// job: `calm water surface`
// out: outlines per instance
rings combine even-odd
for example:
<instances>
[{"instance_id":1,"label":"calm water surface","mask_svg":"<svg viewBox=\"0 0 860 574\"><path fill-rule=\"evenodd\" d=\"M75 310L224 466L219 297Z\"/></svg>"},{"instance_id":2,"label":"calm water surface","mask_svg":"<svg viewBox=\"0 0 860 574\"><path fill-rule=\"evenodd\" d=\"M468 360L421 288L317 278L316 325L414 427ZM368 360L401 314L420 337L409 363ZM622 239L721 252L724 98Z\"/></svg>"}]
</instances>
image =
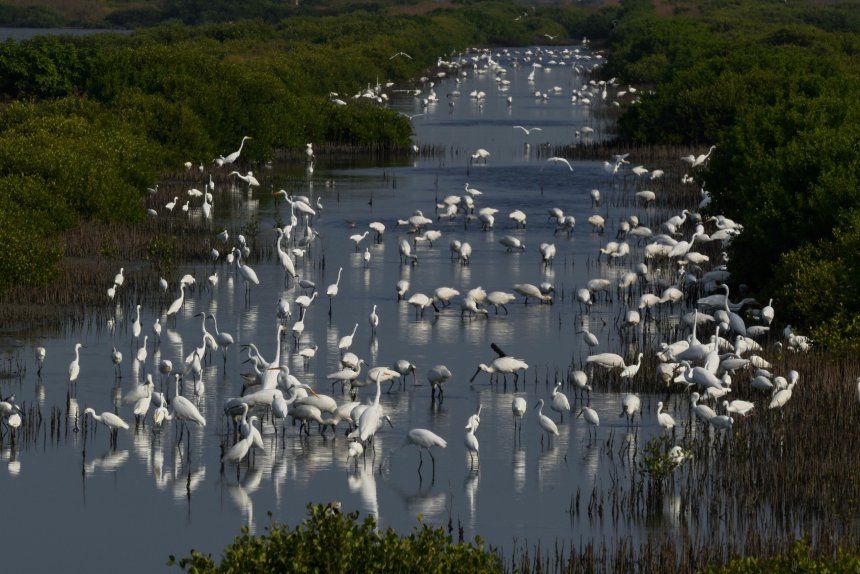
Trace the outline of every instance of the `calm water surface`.
<instances>
[{"instance_id":1,"label":"calm water surface","mask_svg":"<svg viewBox=\"0 0 860 574\"><path fill-rule=\"evenodd\" d=\"M220 467L219 456L229 431L222 409L225 399L238 395L246 365L240 344L254 342L268 361L276 357L277 298L293 301L303 290L284 286L283 271L272 260L252 262L260 280L246 303L242 278L223 262L213 266L220 282L212 289L207 282L212 266L185 268L171 278L169 291L156 300L144 299L140 319L149 342L145 366L132 365L139 342L132 340L133 307L117 307L114 330L98 325L60 336L44 333L21 343L28 368L25 378L0 382L3 396L15 393L18 404L37 405L44 421L37 438L11 445L7 435L3 441L0 488L4 495L6 565L14 569L149 572L162 568L169 554L186 554L192 548L217 554L244 526L261 533L270 519L293 524L303 519L306 503L340 500L345 508L375 515L382 526L410 531L420 513L429 523L462 525L468 538L480 533L492 545L510 547L513 541L575 543L641 536L672 526L673 512L653 525L586 516L585 507L593 491L603 492L611 480L628 481L634 449L659 432L655 418L656 396L642 395L644 418L634 433L619 416L621 389L603 386L592 395L591 404L602 416L597 440L612 447L590 447L586 422L565 415L558 437L542 444L534 403L550 396L556 376L564 378L569 365L581 366L588 350L576 333L583 320L602 341L598 350L621 353L631 363L637 348L621 346L615 324L620 307L601 303L584 317L571 294L592 277L616 278L642 256L636 245L627 265L597 264L598 248L614 237L618 220L634 213L656 221L667 215L635 206L621 178L606 174L601 162L573 162L573 168L544 162L540 144L568 144L588 125L598 138L606 129L595 116L604 103L597 92L591 106L571 102L571 93L590 78L574 70L573 63L585 69L598 61L540 54L521 52L493 55L507 69L503 86L493 72L464 69L458 79L434 78L439 103L422 106L430 85L424 82L420 96L392 92L390 106L415 117L416 144L440 146L445 153L417 156L406 164L356 168L332 165L320 157L310 178L299 164L254 168L265 189L284 187L319 198L324 208L313 224L321 236L296 264L302 277L315 281L320 294L307 313L300 347L320 346L306 369L288 335L279 355L291 372L323 394L333 392L326 375L340 369L337 342L359 324L351 350L375 367L407 358L417 366L417 377L380 398L394 425L378 432L374 450L356 466L348 460L344 425L322 438L314 427L307 438L287 422L285 440L276 435L267 416L263 426L264 447L249 465ZM177 368L201 339L201 312L215 313L219 327L236 338L224 366L219 352L208 359L202 376L203 394L195 399L191 384L184 393L197 401L209 424L178 445L178 424L153 434L151 414L136 430L130 407L117 399L166 358ZM513 283L554 283L557 292L555 305L511 303L506 314L462 318L457 299L449 308L417 318L412 307L396 300L395 283L409 279L411 292L428 293L441 286L510 291ZM433 218L436 202L451 194L462 195L465 183L484 191L475 204L498 208L494 230L482 231L478 222L465 227L463 216L432 224L443 236L433 247L418 245L418 265L400 265L398 239L412 237L395 222L419 209ZM233 239L253 213L260 224L258 243L275 244L274 222L290 219L285 204L242 185L218 192L212 245L226 251L213 237L226 227ZM514 441L512 410L513 383L493 385L485 372L469 383L479 363L493 360L492 342L530 364L517 389L529 400L520 441ZM107 429L89 423L87 434L73 431L75 409L115 410L133 427L119 433L117 448L110 448ZM427 455L420 476L415 446L402 446L408 429L426 427L449 441L447 449L435 449L435 477ZM466 419L481 405L479 470L472 472L464 441ZM175 323L165 317L166 308L178 294L178 278L187 271L198 279ZM435 364L446 364L454 376L444 386L444 400L432 401L426 373ZM67 404L68 369L76 341L85 344L74 404ZM382 243L374 244L370 233L357 252L348 237L378 220L388 226ZM556 233L546 210L556 205L577 218L573 234ZM451 260L448 245L453 238L471 243L474 252L468 267ZM543 242L554 242L559 250L553 267L545 267L536 248ZM607 219L606 235L593 234L585 219L596 211ZM330 317L325 290L342 266L343 273ZM525 241L526 251L509 253L498 242L508 233ZM48 355L39 380L32 355L35 344L45 345ZM122 380L115 384L110 348L123 351ZM527 229L515 229L507 214L517 208L528 214ZM377 337L371 337L368 315L375 304L381 321ZM480 147L492 153L484 165L469 164L469 156ZM151 327L156 318L169 325L155 345ZM670 406L680 424L689 417L685 402ZM605 198L595 209L588 192L597 187ZM58 412L60 431L50 433L50 413ZM373 398L374 387L363 387L357 400ZM530 59L543 62L530 82ZM340 402L350 399L337 385L332 394ZM543 128L528 136L515 125ZM581 497L580 512L569 512L572 502ZM468 94L485 90L483 104ZM533 92L551 92L546 100ZM370 248L370 264L361 257Z\"/></svg>"}]
</instances>

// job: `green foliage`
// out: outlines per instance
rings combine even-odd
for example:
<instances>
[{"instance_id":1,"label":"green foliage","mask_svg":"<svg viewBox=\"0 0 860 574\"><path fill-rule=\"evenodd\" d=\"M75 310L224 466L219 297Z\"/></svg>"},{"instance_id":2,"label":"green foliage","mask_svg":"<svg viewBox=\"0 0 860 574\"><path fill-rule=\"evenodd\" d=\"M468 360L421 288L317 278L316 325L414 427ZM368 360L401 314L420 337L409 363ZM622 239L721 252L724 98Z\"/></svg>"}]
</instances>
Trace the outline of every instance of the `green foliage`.
<instances>
[{"instance_id":1,"label":"green foliage","mask_svg":"<svg viewBox=\"0 0 860 574\"><path fill-rule=\"evenodd\" d=\"M765 558L753 557L737 558L724 567L710 567L703 570L701 574L832 574L852 573L860 571L860 557L850 552L839 551L837 557L812 558L814 549L807 539L796 540L785 555L777 555Z\"/></svg>"},{"instance_id":2,"label":"green foliage","mask_svg":"<svg viewBox=\"0 0 860 574\"><path fill-rule=\"evenodd\" d=\"M854 212L860 209L860 157L855 153L860 136L860 68L857 64L860 42L852 31L859 18L846 6L828 5L826 17L816 14L818 7L766 5L742 0L732 3L700 4L700 13L668 18L635 3L623 3L623 16L610 35L612 54L606 71L625 82L653 84L653 89L625 111L618 125L621 139L633 142L717 147L700 177L713 198L711 209L743 223L745 231L731 243L731 272L757 292L778 297L782 307L781 317L831 348L854 348L858 330L857 276L846 254L854 243Z\"/></svg>"},{"instance_id":3,"label":"green foliage","mask_svg":"<svg viewBox=\"0 0 860 574\"><path fill-rule=\"evenodd\" d=\"M54 27L63 25L62 19L48 8L40 6L15 6L4 4L0 6L0 25L7 27Z\"/></svg>"},{"instance_id":4,"label":"green foliage","mask_svg":"<svg viewBox=\"0 0 860 574\"><path fill-rule=\"evenodd\" d=\"M86 219L94 218L104 221L132 221L143 217L139 202L140 191L154 179L161 161L158 148L144 138L138 136L118 118L107 112L96 103L72 97L45 104L19 103L9 106L0 121L0 176L15 174L38 177L44 180L56 218L43 224L47 230L60 231L78 222L69 218L71 213Z\"/></svg>"},{"instance_id":5,"label":"green foliage","mask_svg":"<svg viewBox=\"0 0 860 574\"><path fill-rule=\"evenodd\" d=\"M0 178L0 243L3 247L4 255L0 260L0 292L18 285L44 285L56 276L56 266L62 255L62 251L53 240L39 216L51 212L51 207L42 203L49 200L43 182L34 177L6 176Z\"/></svg>"},{"instance_id":6,"label":"green foliage","mask_svg":"<svg viewBox=\"0 0 860 574\"><path fill-rule=\"evenodd\" d=\"M663 484L679 466L678 460L670 455L669 452L673 445L669 437L654 437L647 443L643 449L642 456L638 463L639 470L646 476L659 486ZM682 448L682 452L685 457L690 456L690 450Z\"/></svg>"},{"instance_id":7,"label":"green foliage","mask_svg":"<svg viewBox=\"0 0 860 574\"><path fill-rule=\"evenodd\" d=\"M860 348L860 267L855 255L860 249L860 208L855 208L842 214L834 230L835 237L804 245L783 255L776 269L777 284L781 286L776 294L790 316L813 319L807 323L801 325L814 340L835 351L857 352Z\"/></svg>"},{"instance_id":8,"label":"green foliage","mask_svg":"<svg viewBox=\"0 0 860 574\"><path fill-rule=\"evenodd\" d=\"M734 242L735 264L745 280L756 289L764 289L773 278L773 267L782 253L832 237L835 225L845 211L860 207L860 159L856 154L856 143L860 137L860 109L850 90L843 92L835 89L837 83L844 87L852 83L833 81L819 90L823 95L811 97L792 92L769 106L755 106L741 115L733 129L727 131L715 154L705 177L714 199L714 208L745 222L745 232Z\"/></svg>"},{"instance_id":9,"label":"green foliage","mask_svg":"<svg viewBox=\"0 0 860 574\"><path fill-rule=\"evenodd\" d=\"M240 572L244 573L265 572L422 572L426 573L473 572L480 573L502 572L501 559L491 550L484 549L482 540L477 537L474 544L454 543L442 528L434 528L420 521L409 536L400 536L392 529L379 531L374 519L369 516L360 523L358 511L344 515L330 505L308 505L308 517L294 529L273 522L262 536L252 536L243 526L242 534L225 550L220 563L193 550L190 556L177 559L171 555L168 565L177 565L187 572Z\"/></svg>"},{"instance_id":10,"label":"green foliage","mask_svg":"<svg viewBox=\"0 0 860 574\"><path fill-rule=\"evenodd\" d=\"M172 236L157 235L151 239L147 245L146 252L144 258L152 265L154 270L162 277L170 275L175 267L175 263L173 255L176 251L177 243L177 239Z\"/></svg>"}]
</instances>

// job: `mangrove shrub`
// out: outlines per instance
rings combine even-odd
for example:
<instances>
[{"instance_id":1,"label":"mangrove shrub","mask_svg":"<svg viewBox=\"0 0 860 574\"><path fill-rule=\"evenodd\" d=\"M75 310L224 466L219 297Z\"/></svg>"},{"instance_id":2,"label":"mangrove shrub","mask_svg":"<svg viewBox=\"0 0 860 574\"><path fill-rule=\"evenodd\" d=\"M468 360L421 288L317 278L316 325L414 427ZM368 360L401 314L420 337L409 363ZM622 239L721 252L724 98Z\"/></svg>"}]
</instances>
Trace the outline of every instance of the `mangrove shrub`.
<instances>
[{"instance_id":1,"label":"mangrove shrub","mask_svg":"<svg viewBox=\"0 0 860 574\"><path fill-rule=\"evenodd\" d=\"M216 562L212 557L193 550L190 556L180 558L170 557L169 565L177 565L185 571L198 573L231 572L251 573L290 572L395 573L405 572L440 573L490 573L503 571L501 561L497 554L483 547L483 543L478 536L474 543L455 543L443 529L432 527L420 521L409 535L399 535L391 528L380 532L373 517L369 516L360 522L358 512L343 514L334 505L308 505L308 516L301 524L293 528L273 522L262 536L251 535L246 528L224 552L220 562Z\"/></svg>"}]
</instances>

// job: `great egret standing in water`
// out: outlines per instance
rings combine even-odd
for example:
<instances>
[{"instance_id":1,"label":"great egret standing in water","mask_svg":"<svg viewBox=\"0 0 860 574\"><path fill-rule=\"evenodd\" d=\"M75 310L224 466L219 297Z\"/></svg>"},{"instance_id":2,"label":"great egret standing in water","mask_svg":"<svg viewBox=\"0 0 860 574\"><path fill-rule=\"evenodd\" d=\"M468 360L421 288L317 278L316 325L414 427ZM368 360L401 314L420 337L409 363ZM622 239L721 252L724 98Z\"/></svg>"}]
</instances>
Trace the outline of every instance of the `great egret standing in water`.
<instances>
[{"instance_id":1,"label":"great egret standing in water","mask_svg":"<svg viewBox=\"0 0 860 574\"><path fill-rule=\"evenodd\" d=\"M427 451L431 458L433 466L433 475L435 478L435 458L430 449L437 446L443 448L447 448L447 441L429 430L421 428L410 429L407 435L407 444L415 444L419 449L420 462L418 468L419 476L423 463L423 457L421 453L422 449Z\"/></svg>"},{"instance_id":2,"label":"great egret standing in water","mask_svg":"<svg viewBox=\"0 0 860 574\"><path fill-rule=\"evenodd\" d=\"M557 426L554 421L542 413L544 402L541 398L537 403L534 408L538 409L538 421L541 427L547 435L549 441L551 441L551 435L559 436L559 432ZM543 435L541 435L541 445L543 445Z\"/></svg>"},{"instance_id":3,"label":"great egret standing in water","mask_svg":"<svg viewBox=\"0 0 860 574\"><path fill-rule=\"evenodd\" d=\"M110 412L104 412L99 416L91 407L84 410L84 416L89 415L95 420L102 423L111 430L111 445L116 446L118 430L121 428L126 430L130 428L129 425L118 416Z\"/></svg>"},{"instance_id":4,"label":"great egret standing in water","mask_svg":"<svg viewBox=\"0 0 860 574\"><path fill-rule=\"evenodd\" d=\"M229 154L220 159L222 164L230 164L235 162L239 157L243 148L245 141L249 139L252 139L251 136L244 136L241 141L240 148L236 151Z\"/></svg>"}]
</instances>

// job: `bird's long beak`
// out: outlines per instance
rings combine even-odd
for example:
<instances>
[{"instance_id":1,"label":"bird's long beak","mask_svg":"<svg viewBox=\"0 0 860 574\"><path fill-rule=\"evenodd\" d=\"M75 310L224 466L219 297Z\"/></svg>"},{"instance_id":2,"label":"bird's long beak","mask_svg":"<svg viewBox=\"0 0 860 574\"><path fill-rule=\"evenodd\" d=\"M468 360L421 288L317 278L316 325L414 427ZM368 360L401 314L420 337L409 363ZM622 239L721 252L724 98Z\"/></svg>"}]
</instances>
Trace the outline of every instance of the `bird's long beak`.
<instances>
[{"instance_id":1,"label":"bird's long beak","mask_svg":"<svg viewBox=\"0 0 860 574\"><path fill-rule=\"evenodd\" d=\"M309 392L316 397L320 397L319 396L313 389L308 389Z\"/></svg>"},{"instance_id":2,"label":"bird's long beak","mask_svg":"<svg viewBox=\"0 0 860 574\"><path fill-rule=\"evenodd\" d=\"M480 372L481 371L480 366L476 371L474 375L470 378L470 383L473 382Z\"/></svg>"}]
</instances>

